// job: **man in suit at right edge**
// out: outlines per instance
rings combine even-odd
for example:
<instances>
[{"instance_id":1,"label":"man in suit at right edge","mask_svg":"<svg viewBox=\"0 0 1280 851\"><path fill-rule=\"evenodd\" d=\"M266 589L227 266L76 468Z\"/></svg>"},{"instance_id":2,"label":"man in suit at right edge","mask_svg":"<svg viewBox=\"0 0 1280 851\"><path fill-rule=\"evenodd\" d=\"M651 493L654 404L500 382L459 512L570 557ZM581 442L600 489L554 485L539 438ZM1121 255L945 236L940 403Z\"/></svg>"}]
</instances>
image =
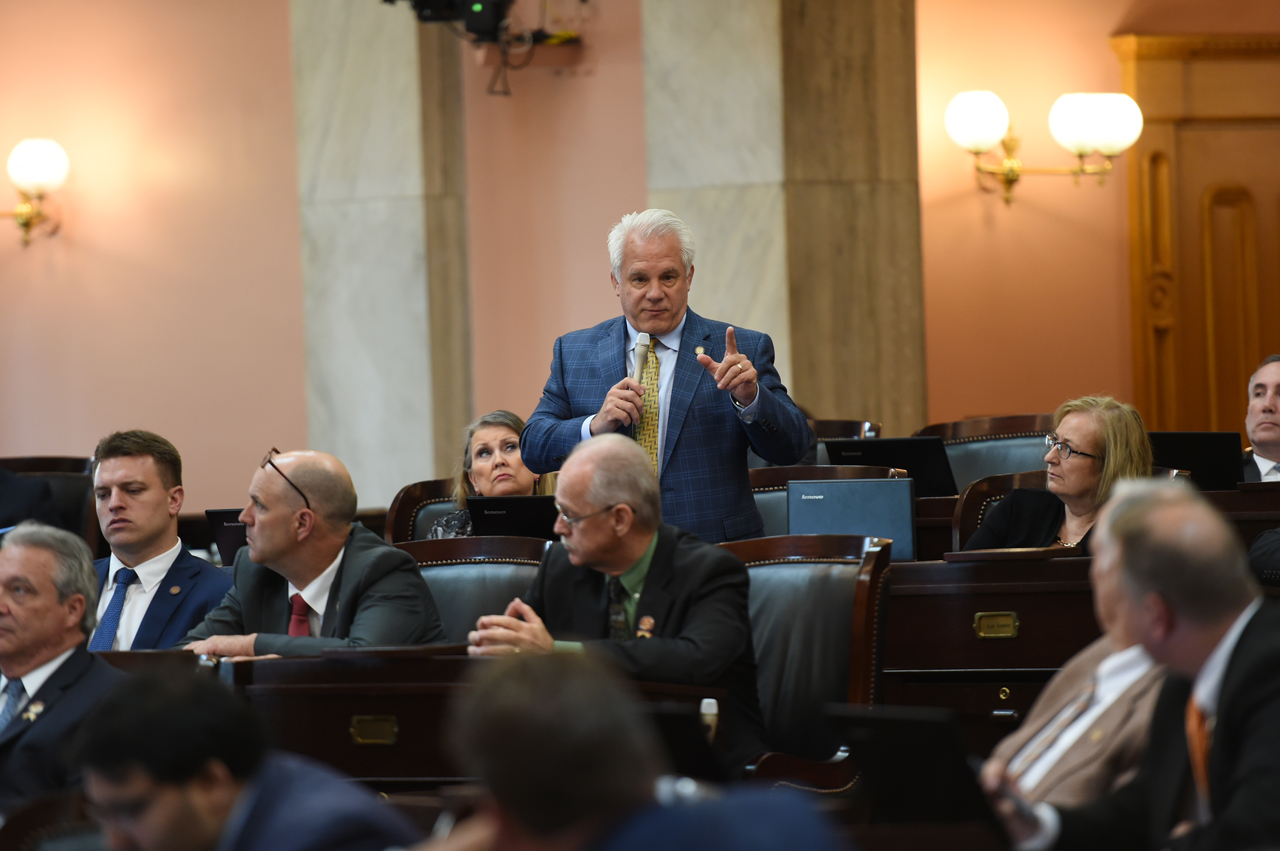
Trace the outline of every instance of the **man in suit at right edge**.
<instances>
[{"instance_id":1,"label":"man in suit at right edge","mask_svg":"<svg viewBox=\"0 0 1280 851\"><path fill-rule=\"evenodd\" d=\"M1280 354L1273 354L1264 359L1249 381L1248 392L1249 398L1245 424L1251 448L1245 452L1242 461L1242 481L1248 482L1271 481L1280 481Z\"/></svg>"},{"instance_id":2,"label":"man in suit at right edge","mask_svg":"<svg viewBox=\"0 0 1280 851\"><path fill-rule=\"evenodd\" d=\"M1041 802L1022 815L997 776L984 776L984 785L1021 851L1055 848L1107 851L1111 849L1170 849L1174 851L1227 851L1276 846L1280 841L1280 681L1280 609L1263 603L1234 531L1222 516L1197 494L1173 482L1126 482L1115 494L1101 517L1095 558L1118 566L1124 592L1120 616L1152 657L1170 670L1154 711L1146 757L1133 781L1089 806L1060 810Z\"/></svg>"}]
</instances>

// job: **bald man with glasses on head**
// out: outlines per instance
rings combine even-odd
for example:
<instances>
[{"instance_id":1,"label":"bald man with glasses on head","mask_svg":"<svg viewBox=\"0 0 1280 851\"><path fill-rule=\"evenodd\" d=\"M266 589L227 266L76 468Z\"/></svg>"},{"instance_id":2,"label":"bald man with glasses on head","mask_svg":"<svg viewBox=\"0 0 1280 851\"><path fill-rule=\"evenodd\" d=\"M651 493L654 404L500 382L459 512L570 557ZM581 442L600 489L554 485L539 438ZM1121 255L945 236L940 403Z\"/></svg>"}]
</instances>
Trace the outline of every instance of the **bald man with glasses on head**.
<instances>
[{"instance_id":1,"label":"bald man with glasses on head","mask_svg":"<svg viewBox=\"0 0 1280 851\"><path fill-rule=\"evenodd\" d=\"M358 499L349 474L342 462L330 454L308 451L281 453L272 448L255 473L249 489L250 502L238 518L246 525L248 545L239 551L234 562L234 585L220 605L178 645L195 652L228 657L320 655L321 650L340 647L421 645L445 640L435 603L413 559L354 521Z\"/></svg>"}]
</instances>

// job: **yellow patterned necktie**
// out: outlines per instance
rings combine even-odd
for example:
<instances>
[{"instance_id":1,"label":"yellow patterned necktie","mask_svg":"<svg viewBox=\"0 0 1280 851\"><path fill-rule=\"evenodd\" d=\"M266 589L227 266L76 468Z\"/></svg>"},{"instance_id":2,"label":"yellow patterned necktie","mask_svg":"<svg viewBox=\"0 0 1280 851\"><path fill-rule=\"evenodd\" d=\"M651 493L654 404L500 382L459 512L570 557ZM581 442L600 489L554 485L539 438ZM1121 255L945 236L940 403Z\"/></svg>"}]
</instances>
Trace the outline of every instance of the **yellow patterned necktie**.
<instances>
[{"instance_id":1,"label":"yellow patterned necktie","mask_svg":"<svg viewBox=\"0 0 1280 851\"><path fill-rule=\"evenodd\" d=\"M660 412L659 385L659 363L656 350L660 343L655 338L649 349L641 377L641 383L645 388L646 392L643 398L644 404L640 421L635 430L635 439L649 454L655 473L658 473L658 445Z\"/></svg>"}]
</instances>

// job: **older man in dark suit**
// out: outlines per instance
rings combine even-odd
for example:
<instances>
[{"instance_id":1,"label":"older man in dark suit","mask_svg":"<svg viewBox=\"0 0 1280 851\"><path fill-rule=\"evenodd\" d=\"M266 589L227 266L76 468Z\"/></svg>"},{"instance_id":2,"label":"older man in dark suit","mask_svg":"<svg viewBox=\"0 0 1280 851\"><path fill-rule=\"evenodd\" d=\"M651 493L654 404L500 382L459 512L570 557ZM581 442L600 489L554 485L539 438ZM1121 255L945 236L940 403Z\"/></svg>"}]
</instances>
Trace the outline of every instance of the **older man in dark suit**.
<instances>
[{"instance_id":1,"label":"older man in dark suit","mask_svg":"<svg viewBox=\"0 0 1280 851\"><path fill-rule=\"evenodd\" d=\"M1246 431L1251 447L1244 454L1242 468L1242 481L1250 482L1267 481L1280 481L1280 353L1265 358L1249 381L1246 420Z\"/></svg>"},{"instance_id":2,"label":"older man in dark suit","mask_svg":"<svg viewBox=\"0 0 1280 851\"><path fill-rule=\"evenodd\" d=\"M1098 851L1142 849L1181 851L1225 851L1276 846L1280 837L1280 729L1280 609L1263 604L1235 532L1220 514L1192 491L1170 482L1127 482L1115 494L1103 513L1095 559L1117 564L1125 592L1121 616L1150 656L1170 670L1154 710L1147 753L1134 780L1089 806L1059 810L1045 803L1035 805L1035 819L1019 815L991 775L984 778L1021 849L1058 848Z\"/></svg>"},{"instance_id":3,"label":"older man in dark suit","mask_svg":"<svg viewBox=\"0 0 1280 851\"><path fill-rule=\"evenodd\" d=\"M694 272L694 248L689 228L670 211L653 209L624 216L609 234L612 282L624 315L556 340L550 377L521 437L522 461L537 474L557 470L574 445L594 435L623 430L645 446L660 481L662 509L667 521L711 543L762 535L763 522L752 497L747 465L748 447L769 462L784 465L799 463L809 449L811 432L806 418L788 395L773 364L774 348L768 335L700 317L686 306ZM652 338L647 357L637 370L638 338L642 333Z\"/></svg>"},{"instance_id":4,"label":"older man in dark suit","mask_svg":"<svg viewBox=\"0 0 1280 851\"><path fill-rule=\"evenodd\" d=\"M8 810L20 800L73 785L76 777L62 757L66 741L123 674L86 649L85 643L96 622L97 583L88 546L77 535L29 520L7 534L0 551L0 809Z\"/></svg>"},{"instance_id":5,"label":"older man in dark suit","mask_svg":"<svg viewBox=\"0 0 1280 851\"><path fill-rule=\"evenodd\" d=\"M721 709L720 748L729 764L739 766L766 749L756 684L756 669L748 609L748 573L740 559L662 521L656 481L646 453L633 441L619 435L602 435L578 445L565 463L558 478L556 496L560 512L555 528L562 541L548 548L526 600L514 599L503 615L484 616L469 636L474 656L581 649L608 657L636 679L725 688L729 697Z\"/></svg>"},{"instance_id":6,"label":"older man in dark suit","mask_svg":"<svg viewBox=\"0 0 1280 851\"><path fill-rule=\"evenodd\" d=\"M240 515L247 528L247 546L240 549L234 564L234 585L218 608L184 638L184 646L193 652L234 657L276 654L286 656L318 655L325 648L427 644L444 640L444 634L434 601L414 559L354 522L358 499L347 468L334 456L309 450L279 454L274 448L264 459L249 488L250 503Z\"/></svg>"}]
</instances>

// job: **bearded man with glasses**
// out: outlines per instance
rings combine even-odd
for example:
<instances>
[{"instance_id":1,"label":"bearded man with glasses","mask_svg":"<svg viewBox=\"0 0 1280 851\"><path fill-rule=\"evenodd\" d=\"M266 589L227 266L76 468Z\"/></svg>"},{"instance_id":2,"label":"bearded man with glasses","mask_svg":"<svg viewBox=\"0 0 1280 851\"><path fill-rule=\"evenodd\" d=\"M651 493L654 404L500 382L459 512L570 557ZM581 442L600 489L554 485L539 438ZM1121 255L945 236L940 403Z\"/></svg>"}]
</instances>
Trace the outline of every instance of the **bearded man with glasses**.
<instances>
[{"instance_id":1,"label":"bearded man with glasses","mask_svg":"<svg viewBox=\"0 0 1280 851\"><path fill-rule=\"evenodd\" d=\"M554 528L561 542L548 547L528 595L513 600L502 615L483 616L469 635L471 655L502 656L523 653L585 652L605 657L636 679L725 689L716 744L727 765L741 767L766 748L756 685L756 669L748 609L749 578L745 565L733 554L663 522L658 483L648 453L631 438L607 433L577 444L562 467L555 491L560 514Z\"/></svg>"},{"instance_id":2,"label":"bearded man with glasses","mask_svg":"<svg viewBox=\"0 0 1280 851\"><path fill-rule=\"evenodd\" d=\"M235 657L270 655L293 656L318 655L324 649L345 647L419 645L445 640L435 603L414 559L354 521L358 499L346 466L330 454L308 451L281 453L273 447L254 475L249 490L249 503L238 519L246 525L247 543L235 556L233 586L219 606L179 644L196 653Z\"/></svg>"}]
</instances>

